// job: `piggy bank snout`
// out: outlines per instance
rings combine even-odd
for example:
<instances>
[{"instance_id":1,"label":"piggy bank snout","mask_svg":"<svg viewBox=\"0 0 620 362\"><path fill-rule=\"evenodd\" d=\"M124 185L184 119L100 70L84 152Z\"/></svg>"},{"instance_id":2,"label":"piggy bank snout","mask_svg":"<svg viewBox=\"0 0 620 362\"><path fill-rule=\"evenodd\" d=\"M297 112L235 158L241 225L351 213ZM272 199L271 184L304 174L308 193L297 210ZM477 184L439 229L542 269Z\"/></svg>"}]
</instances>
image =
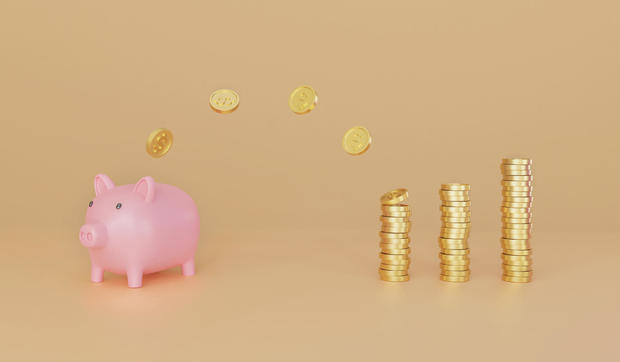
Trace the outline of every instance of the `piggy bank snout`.
<instances>
[{"instance_id":1,"label":"piggy bank snout","mask_svg":"<svg viewBox=\"0 0 620 362\"><path fill-rule=\"evenodd\" d=\"M80 241L82 245L88 248L95 248L104 246L107 240L107 235L105 226L101 224L85 224L80 228L79 237Z\"/></svg>"}]
</instances>

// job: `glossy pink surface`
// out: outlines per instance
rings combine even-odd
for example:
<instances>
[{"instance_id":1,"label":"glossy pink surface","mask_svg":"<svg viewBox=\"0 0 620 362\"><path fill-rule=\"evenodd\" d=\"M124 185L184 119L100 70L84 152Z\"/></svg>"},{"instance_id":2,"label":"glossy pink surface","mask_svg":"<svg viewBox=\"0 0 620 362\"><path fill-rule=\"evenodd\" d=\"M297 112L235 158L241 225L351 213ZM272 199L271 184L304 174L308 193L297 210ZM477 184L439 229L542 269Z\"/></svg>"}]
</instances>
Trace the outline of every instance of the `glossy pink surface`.
<instances>
[{"instance_id":1,"label":"glossy pink surface","mask_svg":"<svg viewBox=\"0 0 620 362\"><path fill-rule=\"evenodd\" d=\"M151 176L144 177L135 184L116 186L108 176L100 174L95 177L95 197L86 212L86 223L80 228L79 237L82 244L89 249L91 261L91 279L94 283L103 281L103 271L127 275L129 287L141 287L143 274L156 272L181 264L183 275L194 275L194 255L199 234L199 217L195 203L188 194L175 186L155 183Z\"/></svg>"}]
</instances>

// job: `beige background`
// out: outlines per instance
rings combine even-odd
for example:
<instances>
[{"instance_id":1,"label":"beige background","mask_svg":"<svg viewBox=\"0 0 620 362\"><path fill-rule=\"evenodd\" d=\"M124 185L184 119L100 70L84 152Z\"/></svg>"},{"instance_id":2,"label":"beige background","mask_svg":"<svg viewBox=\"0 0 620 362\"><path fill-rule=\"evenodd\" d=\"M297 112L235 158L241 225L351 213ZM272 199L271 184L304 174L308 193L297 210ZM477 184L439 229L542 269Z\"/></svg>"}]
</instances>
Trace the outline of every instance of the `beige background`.
<instances>
[{"instance_id":1,"label":"beige background","mask_svg":"<svg viewBox=\"0 0 620 362\"><path fill-rule=\"evenodd\" d=\"M620 93L620 5L614 1L250 1L104 2L0 1L0 100L2 185L0 215L0 361L160 360L356 360L537 360L617 361L620 314L618 193ZM197 276L185 280L176 269L146 277L144 289L129 290L122 276L107 275L103 285L90 284L88 255L77 239L96 173L108 173L117 184L133 183L145 174L187 190L199 206L203 227L197 259ZM501 283L499 261L499 161L505 156L526 156L535 159L535 281L527 286ZM459 286L437 280L438 186L444 182L471 182L474 208L472 237L472 281ZM408 187L414 214L412 282L394 285L377 280L379 195L393 187ZM373 145L361 158L347 155L341 148L342 133L354 125L364 125L372 131ZM286 107L290 90L303 83L315 87L320 101L314 112L298 117ZM172 151L162 159L150 159L143 147L148 133L158 127L171 128L176 139ZM208 94L221 87L238 90L242 105L231 115L218 115L208 108Z\"/></svg>"}]
</instances>

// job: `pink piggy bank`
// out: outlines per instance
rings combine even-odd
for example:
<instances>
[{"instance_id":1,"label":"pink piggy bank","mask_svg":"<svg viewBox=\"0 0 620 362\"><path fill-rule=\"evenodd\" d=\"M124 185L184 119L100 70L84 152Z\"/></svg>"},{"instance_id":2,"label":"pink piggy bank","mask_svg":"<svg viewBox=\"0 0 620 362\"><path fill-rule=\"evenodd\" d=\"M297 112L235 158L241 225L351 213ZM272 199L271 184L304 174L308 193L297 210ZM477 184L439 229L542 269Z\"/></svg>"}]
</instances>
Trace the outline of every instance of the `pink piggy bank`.
<instances>
[{"instance_id":1,"label":"pink piggy bank","mask_svg":"<svg viewBox=\"0 0 620 362\"><path fill-rule=\"evenodd\" d=\"M189 276L194 274L194 258L199 232L199 218L196 205L189 195L175 186L155 183L152 177L148 176L142 178L135 184L116 186L108 176L99 173L94 180L96 197L90 202L86 214L86 223L80 228L79 237L82 244L89 249L91 261L91 281L102 282L104 271L127 275L128 286L132 288L142 287L143 274L157 272L177 265L181 265L183 275Z\"/></svg>"}]
</instances>

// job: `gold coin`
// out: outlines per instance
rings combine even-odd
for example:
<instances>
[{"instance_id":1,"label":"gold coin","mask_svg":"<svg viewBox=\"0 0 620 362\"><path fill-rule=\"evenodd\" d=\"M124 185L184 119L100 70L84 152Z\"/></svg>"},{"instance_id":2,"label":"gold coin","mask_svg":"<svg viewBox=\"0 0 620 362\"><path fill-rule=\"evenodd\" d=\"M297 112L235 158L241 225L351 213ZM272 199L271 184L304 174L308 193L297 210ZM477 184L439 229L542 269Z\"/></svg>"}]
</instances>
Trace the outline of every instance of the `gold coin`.
<instances>
[{"instance_id":1,"label":"gold coin","mask_svg":"<svg viewBox=\"0 0 620 362\"><path fill-rule=\"evenodd\" d=\"M469 191L459 191L443 190L439 190L439 195L443 198L447 199L448 200L453 197L469 197L470 195ZM454 200L457 201L459 200Z\"/></svg>"},{"instance_id":2,"label":"gold coin","mask_svg":"<svg viewBox=\"0 0 620 362\"><path fill-rule=\"evenodd\" d=\"M462 237L468 236L470 231L470 229L456 229L443 227L439 229L441 234L450 235L456 235Z\"/></svg>"},{"instance_id":3,"label":"gold coin","mask_svg":"<svg viewBox=\"0 0 620 362\"><path fill-rule=\"evenodd\" d=\"M530 211L530 213L514 213L503 211L502 212L502 219L524 219L522 220L532 219L532 215Z\"/></svg>"},{"instance_id":4,"label":"gold coin","mask_svg":"<svg viewBox=\"0 0 620 362\"><path fill-rule=\"evenodd\" d=\"M526 240L530 238L531 234L528 230L522 233L512 232L509 230L516 230L514 229L502 229L502 237L508 239Z\"/></svg>"},{"instance_id":5,"label":"gold coin","mask_svg":"<svg viewBox=\"0 0 620 362\"><path fill-rule=\"evenodd\" d=\"M501 238L500 241L502 248L507 249L521 250L524 249L531 249L531 245L530 244L529 239L522 240L520 239L515 239Z\"/></svg>"},{"instance_id":6,"label":"gold coin","mask_svg":"<svg viewBox=\"0 0 620 362\"><path fill-rule=\"evenodd\" d=\"M457 255L445 254L441 252L438 255L441 260L451 261L454 260L469 260L469 256L467 255Z\"/></svg>"},{"instance_id":7,"label":"gold coin","mask_svg":"<svg viewBox=\"0 0 620 362\"><path fill-rule=\"evenodd\" d=\"M146 149L147 153L153 157L158 158L164 156L170 149L172 145L173 141L173 134L169 130L162 128L155 130L151 132L147 139L146 145Z\"/></svg>"},{"instance_id":8,"label":"gold coin","mask_svg":"<svg viewBox=\"0 0 620 362\"><path fill-rule=\"evenodd\" d=\"M509 229L510 229L531 230L532 226L532 224L526 223L519 224L517 223L502 223L502 228Z\"/></svg>"},{"instance_id":9,"label":"gold coin","mask_svg":"<svg viewBox=\"0 0 620 362\"><path fill-rule=\"evenodd\" d=\"M470 222L464 223L448 223L442 222L441 228L461 229L468 229L471 227L471 223Z\"/></svg>"},{"instance_id":10,"label":"gold coin","mask_svg":"<svg viewBox=\"0 0 620 362\"><path fill-rule=\"evenodd\" d=\"M462 207L440 206L439 209L443 215L444 214L450 215L453 214L458 214L471 213L471 207L467 206L463 207Z\"/></svg>"},{"instance_id":11,"label":"gold coin","mask_svg":"<svg viewBox=\"0 0 620 362\"><path fill-rule=\"evenodd\" d=\"M469 233L463 233L457 234L459 233L444 232L440 232L440 235L438 235L442 238L449 239L468 239L469 235Z\"/></svg>"},{"instance_id":12,"label":"gold coin","mask_svg":"<svg viewBox=\"0 0 620 362\"><path fill-rule=\"evenodd\" d=\"M408 271L406 270L393 270L379 269L379 273L384 276L401 276L408 275Z\"/></svg>"},{"instance_id":13,"label":"gold coin","mask_svg":"<svg viewBox=\"0 0 620 362\"><path fill-rule=\"evenodd\" d=\"M380 258L385 261L391 260L408 261L409 261L409 257L406 255L396 255L381 253L379 253Z\"/></svg>"},{"instance_id":14,"label":"gold coin","mask_svg":"<svg viewBox=\"0 0 620 362\"><path fill-rule=\"evenodd\" d=\"M502 217L502 220L501 220L504 225L511 224L531 224L533 219L532 217L520 218L506 217Z\"/></svg>"},{"instance_id":15,"label":"gold coin","mask_svg":"<svg viewBox=\"0 0 620 362\"><path fill-rule=\"evenodd\" d=\"M470 261L468 260L447 260L441 259L441 264L450 265L466 266L469 267L470 263Z\"/></svg>"},{"instance_id":16,"label":"gold coin","mask_svg":"<svg viewBox=\"0 0 620 362\"><path fill-rule=\"evenodd\" d=\"M455 265L443 264L444 263L440 264L440 269L446 271L465 271L469 270L469 265Z\"/></svg>"},{"instance_id":17,"label":"gold coin","mask_svg":"<svg viewBox=\"0 0 620 362\"><path fill-rule=\"evenodd\" d=\"M410 253L410 249L408 248L390 248L388 249L381 247L381 253L392 255L405 255Z\"/></svg>"},{"instance_id":18,"label":"gold coin","mask_svg":"<svg viewBox=\"0 0 620 362\"><path fill-rule=\"evenodd\" d=\"M400 212L398 213L407 212L411 212L410 206L405 204L398 204L396 205L382 205L381 208L383 213L387 213Z\"/></svg>"},{"instance_id":19,"label":"gold coin","mask_svg":"<svg viewBox=\"0 0 620 362\"><path fill-rule=\"evenodd\" d=\"M385 216L383 215L379 218L381 222L389 224L401 224L410 223L410 221L408 217L399 217Z\"/></svg>"},{"instance_id":20,"label":"gold coin","mask_svg":"<svg viewBox=\"0 0 620 362\"><path fill-rule=\"evenodd\" d=\"M463 237L456 237L452 238L444 237L439 237L438 240L441 245L448 245L446 246L453 245L462 245L466 243L467 243L468 239Z\"/></svg>"},{"instance_id":21,"label":"gold coin","mask_svg":"<svg viewBox=\"0 0 620 362\"><path fill-rule=\"evenodd\" d=\"M528 271L532 271L532 266L530 265L514 265L502 264L502 269L504 273L508 271L522 271L520 272Z\"/></svg>"},{"instance_id":22,"label":"gold coin","mask_svg":"<svg viewBox=\"0 0 620 362\"><path fill-rule=\"evenodd\" d=\"M394 224L390 225L384 225L381 227L381 231L385 232L394 233L407 233L410 231L410 227L411 226L407 225L401 227L393 226Z\"/></svg>"},{"instance_id":23,"label":"gold coin","mask_svg":"<svg viewBox=\"0 0 620 362\"><path fill-rule=\"evenodd\" d=\"M503 275L501 279L507 282L518 283L528 283L532 281L532 278L530 277L516 277L505 275Z\"/></svg>"},{"instance_id":24,"label":"gold coin","mask_svg":"<svg viewBox=\"0 0 620 362\"><path fill-rule=\"evenodd\" d=\"M469 223L471 222L471 218L469 217L441 217L440 220L445 223Z\"/></svg>"},{"instance_id":25,"label":"gold coin","mask_svg":"<svg viewBox=\"0 0 620 362\"><path fill-rule=\"evenodd\" d=\"M397 205L405 201L408 197L408 190L404 188L400 188L388 192L382 195L380 199L382 205Z\"/></svg>"},{"instance_id":26,"label":"gold coin","mask_svg":"<svg viewBox=\"0 0 620 362\"><path fill-rule=\"evenodd\" d=\"M380 236L382 240L400 240L402 239L409 240L408 234L406 233L393 233L383 232L379 232L379 236Z\"/></svg>"},{"instance_id":27,"label":"gold coin","mask_svg":"<svg viewBox=\"0 0 620 362\"><path fill-rule=\"evenodd\" d=\"M533 176L531 175L502 175L502 181L527 181L532 182L533 180Z\"/></svg>"},{"instance_id":28,"label":"gold coin","mask_svg":"<svg viewBox=\"0 0 620 362\"><path fill-rule=\"evenodd\" d=\"M439 238L439 242L438 243L440 247L442 250L449 249L467 249L468 247L468 242L467 240L459 239L453 239Z\"/></svg>"},{"instance_id":29,"label":"gold coin","mask_svg":"<svg viewBox=\"0 0 620 362\"><path fill-rule=\"evenodd\" d=\"M470 277L468 276L449 276L440 274L440 280L450 282L466 282L468 281Z\"/></svg>"},{"instance_id":30,"label":"gold coin","mask_svg":"<svg viewBox=\"0 0 620 362\"><path fill-rule=\"evenodd\" d=\"M471 201L442 201L442 202L441 206L454 207L470 207L471 205Z\"/></svg>"},{"instance_id":31,"label":"gold coin","mask_svg":"<svg viewBox=\"0 0 620 362\"><path fill-rule=\"evenodd\" d=\"M531 187L523 186L502 186L502 192L532 192L532 188Z\"/></svg>"},{"instance_id":32,"label":"gold coin","mask_svg":"<svg viewBox=\"0 0 620 362\"><path fill-rule=\"evenodd\" d=\"M409 281L409 277L408 275L404 276L391 276L381 275L380 273L380 276L381 280L391 282L400 282Z\"/></svg>"},{"instance_id":33,"label":"gold coin","mask_svg":"<svg viewBox=\"0 0 620 362\"><path fill-rule=\"evenodd\" d=\"M463 255L468 254L470 253L463 251L465 250L469 250L468 244L466 243L457 244L449 245L441 245L441 243L439 243L440 251L441 252L445 254L452 255Z\"/></svg>"},{"instance_id":34,"label":"gold coin","mask_svg":"<svg viewBox=\"0 0 620 362\"><path fill-rule=\"evenodd\" d=\"M531 159L519 158L503 158L502 160L502 164L511 165L509 164L516 165L530 165L532 164L532 160Z\"/></svg>"},{"instance_id":35,"label":"gold coin","mask_svg":"<svg viewBox=\"0 0 620 362\"><path fill-rule=\"evenodd\" d=\"M502 207L515 208L519 208L523 209L524 208L531 208L533 203L531 202L513 202L504 201L501 205Z\"/></svg>"},{"instance_id":36,"label":"gold coin","mask_svg":"<svg viewBox=\"0 0 620 362\"><path fill-rule=\"evenodd\" d=\"M462 277L469 277L471 273L471 271L469 270L441 270L440 274L445 276Z\"/></svg>"},{"instance_id":37,"label":"gold coin","mask_svg":"<svg viewBox=\"0 0 620 362\"><path fill-rule=\"evenodd\" d=\"M409 243L399 244L395 244L381 243L379 244L381 251L382 252L388 254L398 254L391 251L395 250L393 251L404 250L408 250L409 248Z\"/></svg>"},{"instance_id":38,"label":"gold coin","mask_svg":"<svg viewBox=\"0 0 620 362\"><path fill-rule=\"evenodd\" d=\"M409 269L409 265L408 264L404 265L396 265L384 264L380 264L380 269L389 270L395 270L393 271L399 270L406 271Z\"/></svg>"},{"instance_id":39,"label":"gold coin","mask_svg":"<svg viewBox=\"0 0 620 362\"><path fill-rule=\"evenodd\" d=\"M517 250L503 249L503 254L509 255L522 256L527 256L532 255L532 249L525 249Z\"/></svg>"},{"instance_id":40,"label":"gold coin","mask_svg":"<svg viewBox=\"0 0 620 362\"><path fill-rule=\"evenodd\" d=\"M501 209L500 209L503 213L510 214L517 214L528 215L525 217L531 217L531 208L519 208L505 207L501 207Z\"/></svg>"},{"instance_id":41,"label":"gold coin","mask_svg":"<svg viewBox=\"0 0 620 362\"><path fill-rule=\"evenodd\" d=\"M392 245L396 246L403 245L409 245L409 238L405 239L382 239L380 243L379 242L379 246L385 245L385 247L388 247L388 245Z\"/></svg>"},{"instance_id":42,"label":"gold coin","mask_svg":"<svg viewBox=\"0 0 620 362\"><path fill-rule=\"evenodd\" d=\"M502 180L501 183L502 186L517 187L526 187L531 188L533 187L533 183L530 181L512 181Z\"/></svg>"},{"instance_id":43,"label":"gold coin","mask_svg":"<svg viewBox=\"0 0 620 362\"><path fill-rule=\"evenodd\" d=\"M230 113L234 111L238 108L239 104L239 96L234 90L228 89L218 89L211 94L209 103L211 107L215 112L220 113Z\"/></svg>"},{"instance_id":44,"label":"gold coin","mask_svg":"<svg viewBox=\"0 0 620 362\"><path fill-rule=\"evenodd\" d=\"M392 245L405 245L409 244L410 240L408 237L404 237L406 238L391 238L393 239L387 238L381 238L380 244Z\"/></svg>"},{"instance_id":45,"label":"gold coin","mask_svg":"<svg viewBox=\"0 0 620 362\"><path fill-rule=\"evenodd\" d=\"M468 248L464 249L442 249L439 251L443 254L448 255L469 255L470 253L470 249L466 249Z\"/></svg>"},{"instance_id":46,"label":"gold coin","mask_svg":"<svg viewBox=\"0 0 620 362\"><path fill-rule=\"evenodd\" d=\"M504 275L508 276L519 277L527 277L531 278L533 275L533 271L517 271L505 270L504 273Z\"/></svg>"},{"instance_id":47,"label":"gold coin","mask_svg":"<svg viewBox=\"0 0 620 362\"><path fill-rule=\"evenodd\" d=\"M398 260L392 259L387 259L381 258L381 264L396 265L406 265L408 266L411 262L411 260L409 259Z\"/></svg>"},{"instance_id":48,"label":"gold coin","mask_svg":"<svg viewBox=\"0 0 620 362\"><path fill-rule=\"evenodd\" d=\"M411 212L383 212L381 216L390 217L396 217L405 218L409 219L411 215Z\"/></svg>"},{"instance_id":49,"label":"gold coin","mask_svg":"<svg viewBox=\"0 0 620 362\"><path fill-rule=\"evenodd\" d=\"M446 184L442 184L441 186L441 190L452 191L469 191L470 189L470 185L468 184L453 183L450 183Z\"/></svg>"},{"instance_id":50,"label":"gold coin","mask_svg":"<svg viewBox=\"0 0 620 362\"><path fill-rule=\"evenodd\" d=\"M515 190L507 191L502 191L502 196L505 197L522 197L533 198L533 192L531 187L530 191L513 191Z\"/></svg>"},{"instance_id":51,"label":"gold coin","mask_svg":"<svg viewBox=\"0 0 620 362\"><path fill-rule=\"evenodd\" d=\"M503 264L512 265L525 266L529 266L533 265L533 262L530 256L507 256L503 253L502 256Z\"/></svg>"},{"instance_id":52,"label":"gold coin","mask_svg":"<svg viewBox=\"0 0 620 362\"><path fill-rule=\"evenodd\" d=\"M533 202L533 197L529 196L524 197L504 196L503 198L503 202L508 203L529 203Z\"/></svg>"},{"instance_id":53,"label":"gold coin","mask_svg":"<svg viewBox=\"0 0 620 362\"><path fill-rule=\"evenodd\" d=\"M471 216L471 214L470 212L466 213L459 213L443 212L442 215L442 219L449 218L464 218L470 220Z\"/></svg>"},{"instance_id":54,"label":"gold coin","mask_svg":"<svg viewBox=\"0 0 620 362\"><path fill-rule=\"evenodd\" d=\"M532 201L534 197L532 192L527 192L507 191L503 191L502 194L502 201L506 201L514 202L516 201L510 201L509 199L507 200L507 198L527 198Z\"/></svg>"},{"instance_id":55,"label":"gold coin","mask_svg":"<svg viewBox=\"0 0 620 362\"><path fill-rule=\"evenodd\" d=\"M502 174L505 176L530 176L532 175L532 171L530 170L510 170L502 169Z\"/></svg>"},{"instance_id":56,"label":"gold coin","mask_svg":"<svg viewBox=\"0 0 620 362\"><path fill-rule=\"evenodd\" d=\"M360 155L367 151L370 146L372 141L371 136L368 130L365 127L357 126L348 130L345 134L342 141L342 145L344 150L348 153L352 155Z\"/></svg>"},{"instance_id":57,"label":"gold coin","mask_svg":"<svg viewBox=\"0 0 620 362\"><path fill-rule=\"evenodd\" d=\"M452 202L457 201L462 202L471 201L470 196L466 195L468 196L440 196L440 200L442 200L442 202L447 202L445 201Z\"/></svg>"},{"instance_id":58,"label":"gold coin","mask_svg":"<svg viewBox=\"0 0 620 362\"><path fill-rule=\"evenodd\" d=\"M504 170L519 170L517 171L524 170L531 170L531 165L523 165L507 164L503 164L503 162L500 166L501 169Z\"/></svg>"},{"instance_id":59,"label":"gold coin","mask_svg":"<svg viewBox=\"0 0 620 362\"><path fill-rule=\"evenodd\" d=\"M316 92L312 87L308 86L301 86L294 89L289 98L289 107L294 113L299 114L304 114L309 112L313 110L318 102L318 98Z\"/></svg>"}]
</instances>

